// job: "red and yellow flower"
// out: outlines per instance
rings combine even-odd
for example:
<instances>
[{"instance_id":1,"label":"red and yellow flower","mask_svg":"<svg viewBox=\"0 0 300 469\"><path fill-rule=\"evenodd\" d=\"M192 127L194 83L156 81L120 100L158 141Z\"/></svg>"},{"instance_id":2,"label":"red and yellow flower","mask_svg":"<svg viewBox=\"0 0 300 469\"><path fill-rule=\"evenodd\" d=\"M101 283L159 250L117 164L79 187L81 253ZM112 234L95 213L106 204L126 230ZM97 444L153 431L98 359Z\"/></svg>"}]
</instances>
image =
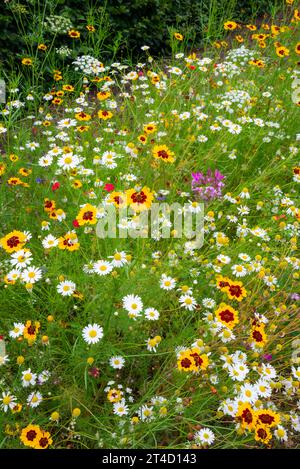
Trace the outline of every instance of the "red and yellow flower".
<instances>
[{"instance_id":1,"label":"red and yellow flower","mask_svg":"<svg viewBox=\"0 0 300 469\"><path fill-rule=\"evenodd\" d=\"M115 205L115 207L120 208L127 206L127 197L125 193L118 191L115 191L111 192L108 198L108 203L111 203Z\"/></svg>"},{"instance_id":2,"label":"red and yellow flower","mask_svg":"<svg viewBox=\"0 0 300 469\"><path fill-rule=\"evenodd\" d=\"M126 196L127 204L136 212L138 212L149 209L152 203L154 196L152 191L147 187L143 187L142 189L138 190L134 189L130 189L126 191Z\"/></svg>"},{"instance_id":3,"label":"red and yellow flower","mask_svg":"<svg viewBox=\"0 0 300 469\"><path fill-rule=\"evenodd\" d=\"M255 413L258 425L266 426L270 428L276 426L280 423L280 415L277 413L269 409L264 409L260 410L257 410Z\"/></svg>"},{"instance_id":4,"label":"red and yellow flower","mask_svg":"<svg viewBox=\"0 0 300 469\"><path fill-rule=\"evenodd\" d=\"M42 434L40 427L37 425L31 425L31 424L27 426L21 431L20 439L24 445L33 448L35 448L38 439Z\"/></svg>"},{"instance_id":5,"label":"red and yellow flower","mask_svg":"<svg viewBox=\"0 0 300 469\"><path fill-rule=\"evenodd\" d=\"M22 232L15 230L0 239L0 243L6 252L11 253L19 250L23 248L27 240L26 235Z\"/></svg>"},{"instance_id":6,"label":"red and yellow flower","mask_svg":"<svg viewBox=\"0 0 300 469\"><path fill-rule=\"evenodd\" d=\"M94 206L88 203L83 206L80 210L76 218L80 227L81 226L88 224L92 225L96 224L97 220L97 208Z\"/></svg>"},{"instance_id":7,"label":"red and yellow flower","mask_svg":"<svg viewBox=\"0 0 300 469\"><path fill-rule=\"evenodd\" d=\"M38 332L40 328L40 322L38 321L34 321L28 320L25 325L25 327L23 331L23 337L29 341L30 342L34 342L36 339Z\"/></svg>"},{"instance_id":8,"label":"red and yellow flower","mask_svg":"<svg viewBox=\"0 0 300 469\"><path fill-rule=\"evenodd\" d=\"M58 245L59 249L63 250L74 251L79 249L80 245L76 233L71 231L67 233L63 236L59 238L59 243Z\"/></svg>"},{"instance_id":9,"label":"red and yellow flower","mask_svg":"<svg viewBox=\"0 0 300 469\"><path fill-rule=\"evenodd\" d=\"M236 29L238 25L237 24L236 22L232 21L228 21L224 23L224 29L227 30L231 30L231 31Z\"/></svg>"},{"instance_id":10,"label":"red and yellow flower","mask_svg":"<svg viewBox=\"0 0 300 469\"><path fill-rule=\"evenodd\" d=\"M111 111L103 110L99 110L98 113L98 117L103 120L105 120L109 119L113 117L113 113Z\"/></svg>"},{"instance_id":11,"label":"red and yellow flower","mask_svg":"<svg viewBox=\"0 0 300 469\"><path fill-rule=\"evenodd\" d=\"M267 445L272 438L272 435L268 427L259 425L255 429L255 440L259 442L261 442Z\"/></svg>"},{"instance_id":12,"label":"red and yellow flower","mask_svg":"<svg viewBox=\"0 0 300 469\"><path fill-rule=\"evenodd\" d=\"M166 163L172 163L175 161L174 154L166 145L155 145L152 150L152 155L153 153L154 158L158 159Z\"/></svg>"},{"instance_id":13,"label":"red and yellow flower","mask_svg":"<svg viewBox=\"0 0 300 469\"><path fill-rule=\"evenodd\" d=\"M219 307L215 312L215 313L217 320L230 329L233 329L235 325L239 322L238 311L237 311L229 305L225 304L226 303L221 303Z\"/></svg>"},{"instance_id":14,"label":"red and yellow flower","mask_svg":"<svg viewBox=\"0 0 300 469\"><path fill-rule=\"evenodd\" d=\"M256 419L256 415L250 404L246 402L239 405L238 410L236 416L238 420L241 424L242 428L249 429L247 430L251 430L255 427Z\"/></svg>"}]
</instances>

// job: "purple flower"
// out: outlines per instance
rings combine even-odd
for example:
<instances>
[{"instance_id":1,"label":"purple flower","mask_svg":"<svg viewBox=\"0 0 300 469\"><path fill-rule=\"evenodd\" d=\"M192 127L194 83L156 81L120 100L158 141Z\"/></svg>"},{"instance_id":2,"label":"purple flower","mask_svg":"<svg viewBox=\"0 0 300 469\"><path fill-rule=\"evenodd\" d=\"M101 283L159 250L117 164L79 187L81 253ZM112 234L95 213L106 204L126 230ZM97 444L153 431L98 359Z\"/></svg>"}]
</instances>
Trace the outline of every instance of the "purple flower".
<instances>
[{"instance_id":1,"label":"purple flower","mask_svg":"<svg viewBox=\"0 0 300 469\"><path fill-rule=\"evenodd\" d=\"M272 356L271 354L264 354L262 357L263 359L267 361L271 361L273 357Z\"/></svg>"},{"instance_id":2,"label":"purple flower","mask_svg":"<svg viewBox=\"0 0 300 469\"><path fill-rule=\"evenodd\" d=\"M296 301L300 300L300 295L296 293L292 293L290 296L291 301L292 300L296 300Z\"/></svg>"},{"instance_id":3,"label":"purple flower","mask_svg":"<svg viewBox=\"0 0 300 469\"><path fill-rule=\"evenodd\" d=\"M200 198L205 201L213 200L222 196L222 190L225 185L222 181L225 177L225 176L221 174L219 170L215 169L214 174L211 169L208 169L205 175L203 172L192 173L192 184L191 182L193 192Z\"/></svg>"}]
</instances>

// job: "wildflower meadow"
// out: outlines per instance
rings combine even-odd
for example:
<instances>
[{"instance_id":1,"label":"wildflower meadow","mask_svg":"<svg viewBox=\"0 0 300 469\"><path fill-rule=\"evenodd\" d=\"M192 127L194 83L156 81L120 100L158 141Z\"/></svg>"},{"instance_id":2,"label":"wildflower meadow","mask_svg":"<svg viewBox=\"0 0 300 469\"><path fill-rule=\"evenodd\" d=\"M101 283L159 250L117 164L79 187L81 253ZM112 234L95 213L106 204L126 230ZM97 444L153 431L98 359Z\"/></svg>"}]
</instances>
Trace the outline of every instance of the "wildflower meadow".
<instances>
[{"instance_id":1,"label":"wildflower meadow","mask_svg":"<svg viewBox=\"0 0 300 469\"><path fill-rule=\"evenodd\" d=\"M278 10L243 21L236 16L219 18L213 37L211 27L199 46L189 41L191 30L168 25L168 50L162 56L140 41L135 58L118 53L118 42L102 53L103 21L93 9L76 24L71 15L45 14L47 1L23 1L28 20L37 30L27 33L19 2L8 2L24 42L13 62L0 65L0 423L0 448L5 449L215 449L300 448L300 309L299 204L300 170L300 9L295 0L282 1Z\"/></svg>"}]
</instances>

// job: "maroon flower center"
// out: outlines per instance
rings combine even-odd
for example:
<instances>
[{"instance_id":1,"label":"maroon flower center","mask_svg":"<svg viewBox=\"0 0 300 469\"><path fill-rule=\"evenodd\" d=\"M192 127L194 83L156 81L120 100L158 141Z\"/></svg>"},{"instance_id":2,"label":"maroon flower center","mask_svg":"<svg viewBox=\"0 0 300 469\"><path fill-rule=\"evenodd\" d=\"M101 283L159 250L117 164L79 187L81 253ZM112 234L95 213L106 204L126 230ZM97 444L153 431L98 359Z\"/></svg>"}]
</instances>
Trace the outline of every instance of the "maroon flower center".
<instances>
[{"instance_id":1,"label":"maroon flower center","mask_svg":"<svg viewBox=\"0 0 300 469\"><path fill-rule=\"evenodd\" d=\"M7 240L7 245L11 248L16 247L20 242L19 238L17 237L19 236L13 236Z\"/></svg>"},{"instance_id":2,"label":"maroon flower center","mask_svg":"<svg viewBox=\"0 0 300 469\"><path fill-rule=\"evenodd\" d=\"M181 366L184 368L190 368L190 367L192 363L190 359L186 358L182 359L184 360L181 360Z\"/></svg>"},{"instance_id":3,"label":"maroon flower center","mask_svg":"<svg viewBox=\"0 0 300 469\"><path fill-rule=\"evenodd\" d=\"M83 219L86 220L92 220L93 218L93 213L92 211L88 211L83 214Z\"/></svg>"},{"instance_id":4,"label":"maroon flower center","mask_svg":"<svg viewBox=\"0 0 300 469\"><path fill-rule=\"evenodd\" d=\"M37 434L38 433L34 430L31 430L27 432L26 435L27 440L32 441L36 438Z\"/></svg>"},{"instance_id":5,"label":"maroon flower center","mask_svg":"<svg viewBox=\"0 0 300 469\"><path fill-rule=\"evenodd\" d=\"M223 321L227 323L232 322L234 319L234 315L231 311L227 310L225 310L220 313L220 317L222 320Z\"/></svg>"},{"instance_id":6,"label":"maroon flower center","mask_svg":"<svg viewBox=\"0 0 300 469\"><path fill-rule=\"evenodd\" d=\"M164 150L159 150L161 151L157 151L159 152L157 153L159 157L163 159L167 159L169 158L169 154Z\"/></svg>"},{"instance_id":7,"label":"maroon flower center","mask_svg":"<svg viewBox=\"0 0 300 469\"><path fill-rule=\"evenodd\" d=\"M249 409L245 409L242 414L242 418L247 424L251 424L253 420L253 417L251 411Z\"/></svg>"},{"instance_id":8,"label":"maroon flower center","mask_svg":"<svg viewBox=\"0 0 300 469\"><path fill-rule=\"evenodd\" d=\"M229 291L232 296L238 297L242 295L242 288L240 286L236 285L230 285L229 287Z\"/></svg>"},{"instance_id":9,"label":"maroon flower center","mask_svg":"<svg viewBox=\"0 0 300 469\"><path fill-rule=\"evenodd\" d=\"M194 359L197 366L201 366L203 362L203 359L196 353L194 353L190 355L194 358Z\"/></svg>"},{"instance_id":10,"label":"maroon flower center","mask_svg":"<svg viewBox=\"0 0 300 469\"><path fill-rule=\"evenodd\" d=\"M39 445L43 448L47 446L48 444L48 438L46 437L42 437L39 441Z\"/></svg>"},{"instance_id":11,"label":"maroon flower center","mask_svg":"<svg viewBox=\"0 0 300 469\"><path fill-rule=\"evenodd\" d=\"M220 281L219 283L219 287L222 288L229 286L229 283L225 281Z\"/></svg>"},{"instance_id":12,"label":"maroon flower center","mask_svg":"<svg viewBox=\"0 0 300 469\"><path fill-rule=\"evenodd\" d=\"M267 433L266 430L262 429L264 428L259 428L257 432L258 436L262 439L265 439L267 437Z\"/></svg>"},{"instance_id":13,"label":"maroon flower center","mask_svg":"<svg viewBox=\"0 0 300 469\"><path fill-rule=\"evenodd\" d=\"M256 331L253 332L253 337L257 342L261 342L263 339L261 332L260 332L256 330Z\"/></svg>"},{"instance_id":14,"label":"maroon flower center","mask_svg":"<svg viewBox=\"0 0 300 469\"><path fill-rule=\"evenodd\" d=\"M132 194L131 198L134 203L140 203L140 204L144 203L147 199L147 195L142 191L141 192Z\"/></svg>"},{"instance_id":15,"label":"maroon flower center","mask_svg":"<svg viewBox=\"0 0 300 469\"><path fill-rule=\"evenodd\" d=\"M123 203L123 199L119 196L115 196L114 199L115 202L119 205Z\"/></svg>"},{"instance_id":16,"label":"maroon flower center","mask_svg":"<svg viewBox=\"0 0 300 469\"><path fill-rule=\"evenodd\" d=\"M27 329L27 333L30 335L35 335L36 331L36 327L32 325L30 325Z\"/></svg>"},{"instance_id":17,"label":"maroon flower center","mask_svg":"<svg viewBox=\"0 0 300 469\"><path fill-rule=\"evenodd\" d=\"M275 421L274 417L268 414L260 414L259 417L259 421L260 419L261 423L269 425L273 423Z\"/></svg>"}]
</instances>

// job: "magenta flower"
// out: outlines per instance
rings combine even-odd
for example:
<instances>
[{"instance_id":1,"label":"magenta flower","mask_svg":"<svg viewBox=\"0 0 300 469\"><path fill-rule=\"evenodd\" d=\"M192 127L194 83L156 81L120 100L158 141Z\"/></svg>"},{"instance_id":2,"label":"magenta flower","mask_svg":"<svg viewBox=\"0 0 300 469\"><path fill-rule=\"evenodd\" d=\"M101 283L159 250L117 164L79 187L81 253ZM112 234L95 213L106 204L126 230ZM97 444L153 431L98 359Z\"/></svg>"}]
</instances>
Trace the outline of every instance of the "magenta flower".
<instances>
[{"instance_id":1,"label":"magenta flower","mask_svg":"<svg viewBox=\"0 0 300 469\"><path fill-rule=\"evenodd\" d=\"M225 176L221 174L219 170L215 169L214 174L211 169L208 169L206 174L200 172L192 173L192 189L195 194L200 198L205 201L213 200L222 196L222 190L225 185L222 181L225 177Z\"/></svg>"}]
</instances>

